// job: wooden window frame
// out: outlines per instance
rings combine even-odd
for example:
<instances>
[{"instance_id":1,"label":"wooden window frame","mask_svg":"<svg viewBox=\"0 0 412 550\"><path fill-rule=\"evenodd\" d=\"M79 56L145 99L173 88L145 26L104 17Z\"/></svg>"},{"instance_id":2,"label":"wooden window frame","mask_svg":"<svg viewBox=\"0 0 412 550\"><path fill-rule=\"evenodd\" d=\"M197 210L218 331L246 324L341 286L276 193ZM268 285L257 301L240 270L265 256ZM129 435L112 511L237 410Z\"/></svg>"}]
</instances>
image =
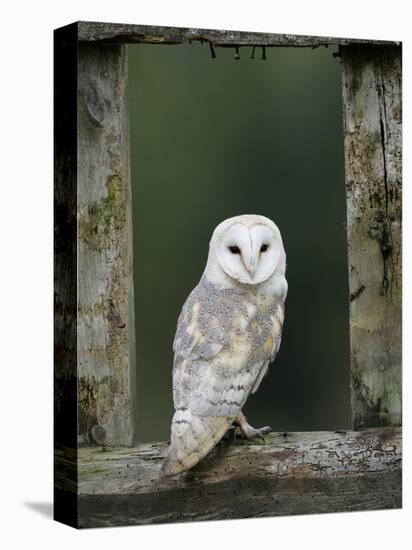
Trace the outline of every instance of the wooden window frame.
<instances>
[{"instance_id":1,"label":"wooden window frame","mask_svg":"<svg viewBox=\"0 0 412 550\"><path fill-rule=\"evenodd\" d=\"M80 22L55 30L55 506L55 519L77 527L84 527L283 515L401 507L401 392L401 44L397 42L100 23ZM128 121L126 43L178 44L201 40L210 44L212 53L216 47L303 47L338 46L342 72L349 279L352 431L271 434L264 444L223 444L192 470L175 479L161 479L159 473L167 443L135 444L135 359L131 203Z\"/></svg>"}]
</instances>

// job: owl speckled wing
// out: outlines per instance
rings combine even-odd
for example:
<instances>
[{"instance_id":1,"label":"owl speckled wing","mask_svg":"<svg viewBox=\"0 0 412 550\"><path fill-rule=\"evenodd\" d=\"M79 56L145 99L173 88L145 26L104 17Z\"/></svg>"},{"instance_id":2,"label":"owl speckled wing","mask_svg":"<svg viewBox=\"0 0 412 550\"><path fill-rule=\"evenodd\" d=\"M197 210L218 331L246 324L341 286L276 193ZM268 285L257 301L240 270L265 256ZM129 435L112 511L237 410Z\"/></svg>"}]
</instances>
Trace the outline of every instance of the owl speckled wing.
<instances>
[{"instance_id":1,"label":"owl speckled wing","mask_svg":"<svg viewBox=\"0 0 412 550\"><path fill-rule=\"evenodd\" d=\"M189 469L201 460L220 440L234 421L239 424L242 432L247 438L259 437L271 428L255 429L248 425L241 411L250 393L256 390L279 346L283 321L283 305L288 285L284 277L285 263L283 247L279 233L274 223L260 216L241 216L224 221L215 231L211 241L208 264L199 284L191 293L184 305L179 319L174 343L173 392L175 412L172 422L170 448L162 469L165 475L173 475ZM246 273L233 273L238 261L223 263L226 254L239 254ZM221 240L223 231L223 251L216 262L216 250ZM262 261L257 257L270 247L274 247ZM253 253L253 246L258 247L258 252ZM246 240L244 230L248 232Z\"/></svg>"}]
</instances>

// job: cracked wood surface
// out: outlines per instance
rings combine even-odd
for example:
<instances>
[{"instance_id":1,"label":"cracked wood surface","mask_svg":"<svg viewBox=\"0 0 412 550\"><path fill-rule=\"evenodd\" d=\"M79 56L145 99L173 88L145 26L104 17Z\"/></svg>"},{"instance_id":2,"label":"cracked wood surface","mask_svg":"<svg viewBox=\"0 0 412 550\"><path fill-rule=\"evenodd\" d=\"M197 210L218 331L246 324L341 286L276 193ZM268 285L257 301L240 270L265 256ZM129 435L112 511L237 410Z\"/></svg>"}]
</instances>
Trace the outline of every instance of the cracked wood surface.
<instances>
[{"instance_id":1,"label":"cracked wood surface","mask_svg":"<svg viewBox=\"0 0 412 550\"><path fill-rule=\"evenodd\" d=\"M158 44L174 44L189 43L193 41L201 41L208 42L216 46L254 46L279 46L312 47L334 45L363 44L399 44L399 42L361 39L329 37L319 37L289 34L257 33L229 30L219 30L171 27L151 26L127 24L92 22L78 21L79 41L84 43L93 42L147 43Z\"/></svg>"},{"instance_id":2,"label":"cracked wood surface","mask_svg":"<svg viewBox=\"0 0 412 550\"><path fill-rule=\"evenodd\" d=\"M401 49L394 47L367 48L359 47L343 47L340 51L343 63L343 89L345 164L347 199L347 221L350 305L351 380L353 426L368 426L401 425L401 310L402 296L401 228L402 146Z\"/></svg>"},{"instance_id":3,"label":"cracked wood surface","mask_svg":"<svg viewBox=\"0 0 412 550\"><path fill-rule=\"evenodd\" d=\"M160 471L168 445L164 443L141 444L133 448L120 448L104 451L100 448L79 448L79 527L89 527L248 517L393 508L401 507L401 430L396 428L381 428L358 432L337 432L273 433L267 436L265 444L240 441L235 444L229 439L224 441L205 459L192 470L174 478L161 478ZM62 479L57 480L60 487L75 491L76 487ZM57 461L68 456L57 452Z\"/></svg>"},{"instance_id":4,"label":"cracked wood surface","mask_svg":"<svg viewBox=\"0 0 412 550\"><path fill-rule=\"evenodd\" d=\"M79 444L91 444L104 441L112 445L130 445L134 444L135 344L132 262L131 187L129 168L129 148L126 45L104 45L79 46L78 83L78 211L78 308L77 312L78 334L78 400Z\"/></svg>"}]
</instances>

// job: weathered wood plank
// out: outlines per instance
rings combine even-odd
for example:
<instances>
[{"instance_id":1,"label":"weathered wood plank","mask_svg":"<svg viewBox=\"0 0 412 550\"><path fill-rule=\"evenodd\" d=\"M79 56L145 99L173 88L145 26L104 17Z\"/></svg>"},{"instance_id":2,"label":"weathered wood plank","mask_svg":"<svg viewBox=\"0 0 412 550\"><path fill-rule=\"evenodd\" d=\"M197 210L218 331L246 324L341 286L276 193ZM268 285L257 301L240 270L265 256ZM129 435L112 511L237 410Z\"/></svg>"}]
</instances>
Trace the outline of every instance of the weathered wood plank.
<instances>
[{"instance_id":1,"label":"weathered wood plank","mask_svg":"<svg viewBox=\"0 0 412 550\"><path fill-rule=\"evenodd\" d=\"M79 526L86 527L248 517L392 508L401 507L401 430L397 428L381 428L358 432L321 432L269 434L264 445L241 442L236 444L229 440L222 442L211 454L192 470L174 478L162 478L160 472L167 448L165 443L142 444L131 449L119 448L104 452L98 448L83 448L79 450ZM65 480L58 482L64 486Z\"/></svg>"},{"instance_id":2,"label":"weathered wood plank","mask_svg":"<svg viewBox=\"0 0 412 550\"><path fill-rule=\"evenodd\" d=\"M399 42L359 39L327 37L318 37L288 34L256 33L238 31L167 27L79 21L79 42L106 42L168 44L179 44L194 41L201 41L209 42L216 46L233 46L238 45L310 47L352 44L399 44Z\"/></svg>"},{"instance_id":3,"label":"weathered wood plank","mask_svg":"<svg viewBox=\"0 0 412 550\"><path fill-rule=\"evenodd\" d=\"M79 422L80 443L85 444L103 440L112 445L132 445L134 441L134 396L135 350L132 265L131 185L129 170L129 152L126 47L121 45L101 45L79 46L78 150L78 358Z\"/></svg>"},{"instance_id":4,"label":"weathered wood plank","mask_svg":"<svg viewBox=\"0 0 412 550\"><path fill-rule=\"evenodd\" d=\"M401 49L392 47L365 48L361 47L342 47L341 52L343 63L343 88L345 163L347 196L347 225L349 264L351 368L353 424L365 426L401 425L401 419L401 216L401 108Z\"/></svg>"}]
</instances>

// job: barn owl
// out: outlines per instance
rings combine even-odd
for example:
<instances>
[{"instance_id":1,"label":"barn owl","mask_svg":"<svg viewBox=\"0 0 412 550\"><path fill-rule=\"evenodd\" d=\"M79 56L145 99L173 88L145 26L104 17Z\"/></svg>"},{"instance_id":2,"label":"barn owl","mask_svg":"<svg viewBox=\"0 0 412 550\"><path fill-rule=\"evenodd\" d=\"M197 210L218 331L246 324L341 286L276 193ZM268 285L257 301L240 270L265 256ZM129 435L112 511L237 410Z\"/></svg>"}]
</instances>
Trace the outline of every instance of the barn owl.
<instances>
[{"instance_id":1,"label":"barn owl","mask_svg":"<svg viewBox=\"0 0 412 550\"><path fill-rule=\"evenodd\" d=\"M210 452L234 424L248 440L270 432L268 425L257 430L248 424L242 410L249 395L257 390L265 373L279 350L284 316L284 304L287 292L287 282L285 277L286 257L280 232L272 221L262 215L241 215L226 220L217 226L211 238L206 267L199 283L186 300L179 317L174 341L173 394L175 411L172 422L170 447L163 465L163 473L167 476L175 475L191 468Z\"/></svg>"}]
</instances>

